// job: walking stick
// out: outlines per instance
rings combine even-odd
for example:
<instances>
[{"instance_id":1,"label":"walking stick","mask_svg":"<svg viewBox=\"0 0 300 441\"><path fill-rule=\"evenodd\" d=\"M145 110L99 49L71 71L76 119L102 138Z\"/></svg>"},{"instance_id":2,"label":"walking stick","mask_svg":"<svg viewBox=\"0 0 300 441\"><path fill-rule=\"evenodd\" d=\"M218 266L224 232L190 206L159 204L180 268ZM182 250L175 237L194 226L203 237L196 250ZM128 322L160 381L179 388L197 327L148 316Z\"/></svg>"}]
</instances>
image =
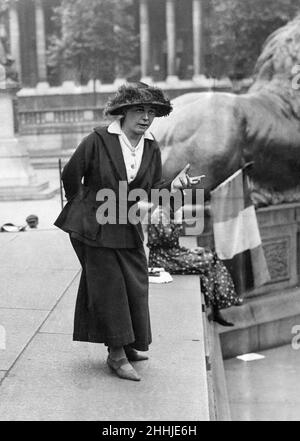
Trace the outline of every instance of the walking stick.
<instances>
[{"instance_id":1,"label":"walking stick","mask_svg":"<svg viewBox=\"0 0 300 441\"><path fill-rule=\"evenodd\" d=\"M59 173L60 185L60 189L61 205L61 209L63 209L63 195L62 178L62 170L61 159L60 157L58 161L59 165Z\"/></svg>"}]
</instances>

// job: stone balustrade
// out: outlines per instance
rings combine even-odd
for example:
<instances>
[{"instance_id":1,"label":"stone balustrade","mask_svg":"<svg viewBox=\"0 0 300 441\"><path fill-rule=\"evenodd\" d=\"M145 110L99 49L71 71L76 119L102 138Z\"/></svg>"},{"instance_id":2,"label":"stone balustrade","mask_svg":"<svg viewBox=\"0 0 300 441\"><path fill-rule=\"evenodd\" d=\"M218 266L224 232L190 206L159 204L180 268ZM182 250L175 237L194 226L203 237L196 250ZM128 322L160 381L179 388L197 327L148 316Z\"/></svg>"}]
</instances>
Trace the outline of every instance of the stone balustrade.
<instances>
[{"instance_id":1,"label":"stone balustrade","mask_svg":"<svg viewBox=\"0 0 300 441\"><path fill-rule=\"evenodd\" d=\"M64 125L70 130L70 124L95 125L95 122L103 120L103 108L96 108L58 108L56 109L52 108L40 110L23 110L18 112L19 128L20 135L36 134L37 132L46 134L55 130L58 134Z\"/></svg>"}]
</instances>

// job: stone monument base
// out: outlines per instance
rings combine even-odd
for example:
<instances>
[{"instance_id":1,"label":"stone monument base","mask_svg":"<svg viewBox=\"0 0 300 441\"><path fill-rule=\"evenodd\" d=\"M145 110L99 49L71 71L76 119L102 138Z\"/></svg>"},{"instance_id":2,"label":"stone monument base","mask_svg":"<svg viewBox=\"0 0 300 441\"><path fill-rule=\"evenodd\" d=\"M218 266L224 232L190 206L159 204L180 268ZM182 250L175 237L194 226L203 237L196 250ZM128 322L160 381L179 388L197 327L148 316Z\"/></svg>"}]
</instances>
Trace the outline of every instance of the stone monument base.
<instances>
[{"instance_id":1,"label":"stone monument base","mask_svg":"<svg viewBox=\"0 0 300 441\"><path fill-rule=\"evenodd\" d=\"M229 328L218 326L223 356L225 359L246 353L259 351L282 345L291 344L295 331L300 324L300 203L291 203L261 208L256 211L263 246L271 278L270 282L254 290L244 292L244 305L233 307L221 311L227 321L234 322L234 327ZM205 230L198 238L198 245L214 247L211 219L207 211Z\"/></svg>"},{"instance_id":2,"label":"stone monument base","mask_svg":"<svg viewBox=\"0 0 300 441\"><path fill-rule=\"evenodd\" d=\"M31 200L36 200L49 199L53 197L59 193L59 188L50 190L48 181L42 183L25 186L15 187L0 187L0 201L10 201Z\"/></svg>"},{"instance_id":3,"label":"stone monument base","mask_svg":"<svg viewBox=\"0 0 300 441\"><path fill-rule=\"evenodd\" d=\"M296 287L289 289L276 291L266 296L260 296L246 301L244 305L230 308L221 312L227 320L233 322L235 326L231 328L218 327L223 355L224 359L232 358L238 355L247 353L256 352L292 343L293 336L300 327L300 289Z\"/></svg>"},{"instance_id":4,"label":"stone monument base","mask_svg":"<svg viewBox=\"0 0 300 441\"><path fill-rule=\"evenodd\" d=\"M31 166L28 152L15 136L15 116L13 100L15 99L16 93L19 88L19 84L15 81L6 78L6 74L4 66L0 64L0 113L1 117L0 122L0 201L4 201L34 199L43 199L52 197L57 192L48 190L49 185L48 181L38 182L36 175L32 166Z\"/></svg>"},{"instance_id":5,"label":"stone monument base","mask_svg":"<svg viewBox=\"0 0 300 441\"><path fill-rule=\"evenodd\" d=\"M28 153L20 146L16 138L2 138L0 141L0 201L39 199L45 199L53 197L57 191L53 190L49 191L49 183L46 181L39 183L30 162Z\"/></svg>"}]
</instances>

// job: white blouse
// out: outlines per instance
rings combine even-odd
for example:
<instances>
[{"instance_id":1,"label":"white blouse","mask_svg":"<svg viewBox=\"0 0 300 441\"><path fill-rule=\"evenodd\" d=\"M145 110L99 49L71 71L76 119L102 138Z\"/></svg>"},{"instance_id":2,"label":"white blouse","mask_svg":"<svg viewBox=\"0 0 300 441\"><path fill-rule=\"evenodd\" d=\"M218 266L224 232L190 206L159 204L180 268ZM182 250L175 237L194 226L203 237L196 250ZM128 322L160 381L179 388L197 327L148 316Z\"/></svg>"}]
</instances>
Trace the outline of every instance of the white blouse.
<instances>
[{"instance_id":1,"label":"white blouse","mask_svg":"<svg viewBox=\"0 0 300 441\"><path fill-rule=\"evenodd\" d=\"M118 135L123 155L125 165L126 169L128 183L132 182L135 178L137 174L141 164L143 154L144 146L144 139L154 140L154 138L150 131L146 130L136 147L133 147L125 134L122 130L119 120L115 120L109 125L108 130L109 133Z\"/></svg>"}]
</instances>

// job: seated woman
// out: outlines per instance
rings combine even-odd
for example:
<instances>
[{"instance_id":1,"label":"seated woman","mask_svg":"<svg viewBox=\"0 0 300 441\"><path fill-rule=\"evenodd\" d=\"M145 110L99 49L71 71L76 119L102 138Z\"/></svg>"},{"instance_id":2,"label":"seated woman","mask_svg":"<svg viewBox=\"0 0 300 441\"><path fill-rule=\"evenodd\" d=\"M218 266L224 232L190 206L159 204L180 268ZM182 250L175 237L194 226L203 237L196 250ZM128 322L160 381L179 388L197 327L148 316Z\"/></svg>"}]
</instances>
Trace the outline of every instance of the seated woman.
<instances>
[{"instance_id":1,"label":"seated woman","mask_svg":"<svg viewBox=\"0 0 300 441\"><path fill-rule=\"evenodd\" d=\"M149 267L162 267L171 274L200 274L201 289L205 297L206 304L211 307L213 320L224 326L233 326L233 324L225 320L220 311L231 306L242 304L242 299L236 294L233 282L227 268L217 256L215 252L208 248L197 247L190 249L179 245L179 238L183 231L182 224L175 223L173 220L168 219L162 210L157 209L154 213L152 219L152 224L148 225L148 229Z\"/></svg>"}]
</instances>

